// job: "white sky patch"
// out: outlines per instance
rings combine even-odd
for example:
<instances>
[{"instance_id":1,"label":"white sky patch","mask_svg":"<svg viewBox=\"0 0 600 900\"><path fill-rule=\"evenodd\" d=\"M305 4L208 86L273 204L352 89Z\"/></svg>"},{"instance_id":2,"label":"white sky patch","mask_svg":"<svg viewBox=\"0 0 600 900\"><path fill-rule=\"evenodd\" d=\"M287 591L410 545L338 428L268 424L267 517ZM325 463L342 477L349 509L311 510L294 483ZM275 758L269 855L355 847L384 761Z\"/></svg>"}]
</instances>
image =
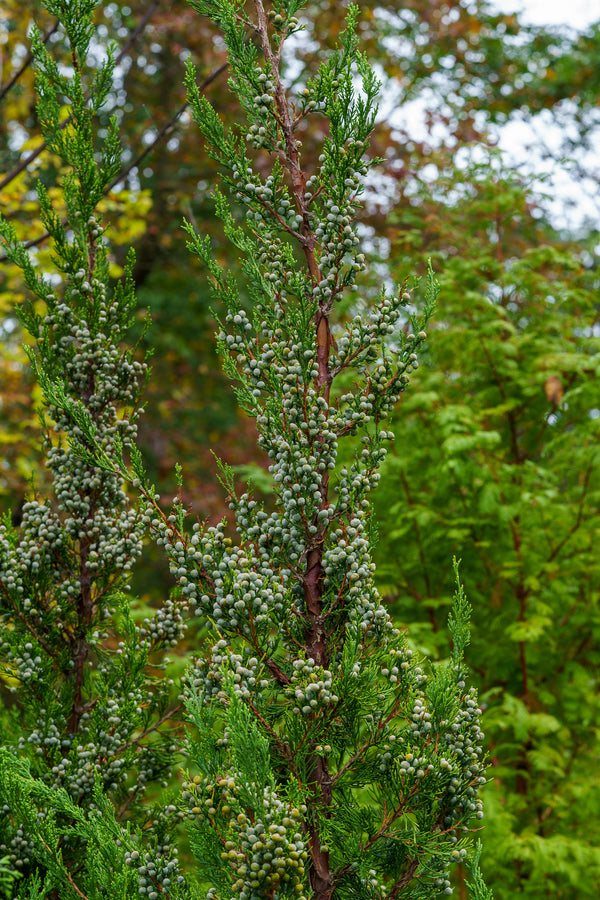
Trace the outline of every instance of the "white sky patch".
<instances>
[{"instance_id":1,"label":"white sky patch","mask_svg":"<svg viewBox=\"0 0 600 900\"><path fill-rule=\"evenodd\" d=\"M516 13L523 23L543 26L560 25L567 25L579 30L583 30L600 19L600 0L493 0L492 5L500 12L507 14Z\"/></svg>"},{"instance_id":2,"label":"white sky patch","mask_svg":"<svg viewBox=\"0 0 600 900\"><path fill-rule=\"evenodd\" d=\"M585 177L585 173L596 171L600 157L600 136L596 135L595 146L591 152L577 154L577 160L566 160L558 165L547 157L545 151L549 150L559 155L563 129L553 120L550 111L545 110L528 121L515 119L498 130L498 146L505 151L507 160L516 166L523 165L530 171L547 177L542 189L550 196L547 207L556 226L576 230L587 225L598 227L600 223L600 188L597 180ZM583 31L600 20L600 0L508 0L493 0L492 6L506 14L517 13L522 23L545 27L560 26Z\"/></svg>"},{"instance_id":3,"label":"white sky patch","mask_svg":"<svg viewBox=\"0 0 600 900\"><path fill-rule=\"evenodd\" d=\"M503 152L506 165L538 179L539 193L545 197L543 204L556 228L574 232L600 226L600 132L590 136L592 147L587 151L578 148L573 159L563 159L562 141L567 135L571 101L564 101L557 106L561 124L549 109L526 120L516 113L507 124L490 128L490 135ZM516 13L523 24L583 31L594 23L600 21L600 0L493 0L492 7L505 14ZM394 90L383 94L379 115L415 139L436 146L449 139L447 129L440 124L428 129L424 114L435 102L435 93L430 87L415 100L403 102Z\"/></svg>"},{"instance_id":4,"label":"white sky patch","mask_svg":"<svg viewBox=\"0 0 600 900\"><path fill-rule=\"evenodd\" d=\"M539 176L541 192L546 195L545 205L556 227L564 227L575 231L588 225L598 228L600 224L600 190L597 178L586 177L586 173L598 172L598 160L600 156L600 136L596 135L596 150L588 153L579 152L576 159L556 161L546 156L546 149L560 155L561 128L553 121L549 111L545 110L528 121L515 119L498 129L498 146L504 151L507 163L524 169Z\"/></svg>"}]
</instances>

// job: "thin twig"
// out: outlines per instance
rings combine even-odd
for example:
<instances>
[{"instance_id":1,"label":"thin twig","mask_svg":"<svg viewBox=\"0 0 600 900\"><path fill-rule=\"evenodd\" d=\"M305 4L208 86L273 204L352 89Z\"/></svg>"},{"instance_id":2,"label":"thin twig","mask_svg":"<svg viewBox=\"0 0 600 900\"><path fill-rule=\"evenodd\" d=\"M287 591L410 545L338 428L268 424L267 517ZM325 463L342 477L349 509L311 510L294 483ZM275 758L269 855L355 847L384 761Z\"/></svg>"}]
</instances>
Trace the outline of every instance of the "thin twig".
<instances>
[{"instance_id":1,"label":"thin twig","mask_svg":"<svg viewBox=\"0 0 600 900\"><path fill-rule=\"evenodd\" d=\"M179 711L184 707L180 704L163 715L156 723L149 727L136 737L121 746L115 751L115 755L120 754L131 747L138 744L144 737L158 729L163 724L170 719Z\"/></svg>"},{"instance_id":2,"label":"thin twig","mask_svg":"<svg viewBox=\"0 0 600 900\"><path fill-rule=\"evenodd\" d=\"M14 73L12 77L4 87L0 91L0 102L2 102L10 90L31 64L34 55L30 51L19 69ZM59 23L57 21L55 24L42 39L42 43L46 44L50 37L55 33L58 28Z\"/></svg>"}]
</instances>

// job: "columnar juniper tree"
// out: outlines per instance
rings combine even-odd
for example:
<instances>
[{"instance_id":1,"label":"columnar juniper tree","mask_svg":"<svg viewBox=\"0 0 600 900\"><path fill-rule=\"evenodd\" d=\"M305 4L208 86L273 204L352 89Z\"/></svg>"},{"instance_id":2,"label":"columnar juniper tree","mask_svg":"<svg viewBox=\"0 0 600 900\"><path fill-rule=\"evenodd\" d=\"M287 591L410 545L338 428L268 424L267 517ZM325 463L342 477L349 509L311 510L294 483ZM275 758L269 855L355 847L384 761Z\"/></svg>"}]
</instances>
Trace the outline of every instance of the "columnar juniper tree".
<instances>
[{"instance_id":1,"label":"columnar juniper tree","mask_svg":"<svg viewBox=\"0 0 600 900\"><path fill-rule=\"evenodd\" d=\"M136 874L114 859L100 876L95 859L90 872L81 860L86 835L64 825L70 802L77 813L103 808L102 792L114 806L110 840L103 840L103 853L114 856L114 836L129 819L148 832L148 852L157 868L177 868L163 839L178 810L154 808L143 798L147 786L167 779L177 746L161 726L171 715L168 686L147 664L158 665L181 632L181 613L169 602L145 623L133 623L126 593L128 573L141 552L145 510L129 505L118 476L78 458L71 445L78 432L71 416L60 410L46 390L44 427L47 464L54 481L54 497L44 502L35 495L24 505L21 527L13 530L8 521L0 527L0 600L2 675L12 685L13 701L5 705L0 723L2 742L21 758L21 776L3 780L3 798L0 804L0 851L23 876L23 895L34 888L28 877L48 875L44 886L77 884L81 890L137 885ZM111 88L114 65L112 52L96 71L84 68L93 34L94 0L48 0L45 7L60 20L67 43L65 58L54 59L34 29L31 40L37 68L38 112L47 146L65 166L61 209L54 209L42 184L37 185L42 222L52 239L56 271L53 280L40 274L5 219L0 229L8 256L21 267L33 299L19 314L36 345L30 358L44 385L57 381L70 402L85 412L105 453L111 457L116 439L121 448L133 448L145 365L121 345L135 311L130 258L124 280L109 290L108 255L97 207L105 190L120 169L120 151L115 121L101 141L93 129L94 118ZM25 790L22 762L29 759L34 782ZM62 787L62 806L50 813L49 798ZM31 789L41 805L35 810L23 800ZM66 128L59 125L65 106L71 118ZM123 847L138 846L123 829ZM46 811L44 818L36 822L37 809Z\"/></svg>"},{"instance_id":2,"label":"columnar juniper tree","mask_svg":"<svg viewBox=\"0 0 600 900\"><path fill-rule=\"evenodd\" d=\"M386 416L408 384L437 288L429 274L423 321L411 316L412 292L382 290L372 310L355 297L351 321L331 332L335 305L355 287L366 262L358 247L356 217L378 85L354 37L358 9L351 5L339 48L295 98L287 94L280 70L285 37L297 30L300 3L287 0L266 13L262 3L192 3L221 26L228 46L232 82L249 120L242 134L228 134L211 106L199 95L192 66L187 78L192 111L224 173L232 205L217 190L216 203L227 235L245 261L240 283L218 266L207 242L188 227L191 248L205 261L224 318L218 338L227 374L236 381L239 400L256 419L260 445L271 457L275 504L266 509L246 492L238 494L227 466L221 468L239 534L235 544L225 526L185 528L185 510L177 499L169 516L162 515L134 445L140 365L117 349L133 308L130 282L108 294L105 247L94 208L119 159L115 131L111 129L97 164L90 121L110 83L110 57L87 96L80 71L91 37L92 2L47 4L62 20L73 51L74 71L67 81L35 38L42 116L53 148L73 170L63 183L70 227L66 231L40 188L44 222L54 242L62 283L55 293L4 226L5 241L45 311L25 310L24 322L39 343L36 364L59 445L48 438L49 461L57 486L57 510L33 500L27 505L20 536L3 531L2 580L6 659L21 687L27 719L17 750L32 757L32 776L13 754L3 755L4 841L23 868L60 886L61 896L100 897L108 887L119 896L185 896L168 837L177 818L176 807L143 808L143 785L168 768L173 745L159 734L166 704L164 684L147 687L147 654L178 641L190 605L212 635L207 651L193 663L183 693L190 723L189 760L177 813L187 819L195 862L189 877L207 897L245 900L428 897L451 894L450 867L467 856L468 833L481 816L482 744L476 693L465 686L469 607L459 586L450 623L454 651L450 663L427 674L387 615L373 584L368 497L391 435L384 427ZM116 579L137 555L142 527L147 525L171 560L179 591L150 623L134 624ZM313 114L329 124L317 172L304 171L298 134L302 121ZM337 463L338 443L363 430L362 448L346 468ZM70 102L74 128L58 131L58 97ZM123 477L139 490L139 506L129 512L120 485ZM488 897L475 865L473 897ZM353 389L341 394L337 384L355 378ZM124 641L116 646L117 623L124 624ZM233 218L245 206L243 225Z\"/></svg>"},{"instance_id":3,"label":"columnar juniper tree","mask_svg":"<svg viewBox=\"0 0 600 900\"><path fill-rule=\"evenodd\" d=\"M216 191L216 205L228 238L243 258L243 284L218 265L208 242L187 225L191 248L204 261L224 317L218 339L227 374L236 381L239 401L256 420L260 446L271 457L275 503L267 509L246 491L238 495L228 468L221 468L237 524L238 542L226 536L226 524L204 529L197 523L189 540L182 529L183 508L176 503L167 527L158 515L153 520L183 593L210 624L215 643L194 665L187 691L187 708L198 737L190 742L192 768L182 795L193 818L192 845L213 897L251 900L261 897L429 897L452 892L448 875L451 863L466 856L465 834L482 812L477 790L484 781L478 707L474 689L466 690L463 650L468 639L468 606L459 588L450 622L454 645L452 664L427 676L387 614L374 587L369 550L369 497L391 433L385 430L386 416L406 387L426 333L408 312L411 292L381 292L376 307L366 311L357 296L351 321L332 334L332 318L337 302L355 287L366 260L359 251L356 220L362 178L370 167L364 155L375 115L378 84L354 36L358 9L350 5L340 45L298 95L288 95L281 72L283 41L298 29L299 1L279 2L267 13L261 0L249 4L193 0L193 7L220 25L228 47L232 86L246 112L248 124L244 134L228 133L208 101L199 95L191 65L186 79L194 117L222 168L231 201ZM316 172L304 170L299 125L311 114L329 125ZM336 466L338 442L361 429L362 448L348 467ZM335 394L337 380L351 372L356 380L351 392ZM429 274L425 318L429 315L437 287ZM234 218L240 207L245 210L242 225Z\"/></svg>"}]
</instances>

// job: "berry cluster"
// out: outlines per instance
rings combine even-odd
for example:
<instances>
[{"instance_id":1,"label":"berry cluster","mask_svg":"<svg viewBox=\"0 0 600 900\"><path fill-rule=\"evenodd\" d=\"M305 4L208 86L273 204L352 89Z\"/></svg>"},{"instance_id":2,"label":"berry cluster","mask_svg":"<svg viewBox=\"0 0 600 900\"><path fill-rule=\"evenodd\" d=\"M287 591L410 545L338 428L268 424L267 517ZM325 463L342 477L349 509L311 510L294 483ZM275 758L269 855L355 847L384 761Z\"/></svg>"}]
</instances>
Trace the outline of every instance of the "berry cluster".
<instances>
[{"instance_id":1,"label":"berry cluster","mask_svg":"<svg viewBox=\"0 0 600 900\"><path fill-rule=\"evenodd\" d=\"M157 900L161 896L169 896L171 886L184 884L184 878L180 873L178 850L167 844L161 845L159 844L154 852L134 850L125 851L124 856L125 864L135 869L138 875L137 882L139 895L150 900Z\"/></svg>"},{"instance_id":2,"label":"berry cluster","mask_svg":"<svg viewBox=\"0 0 600 900\"><path fill-rule=\"evenodd\" d=\"M229 890L240 900L247 900L267 894L274 898L292 895L300 900L305 900L304 886L305 868L308 857L305 837L302 832L302 817L307 807L295 808L282 801L275 790L265 787L261 799L262 810L251 810L243 803L240 777L231 772L228 777L220 778L216 783L207 777L196 776L183 783L182 798L186 805L190 816L200 827L205 824L220 826L227 832L220 855L221 865L229 874Z\"/></svg>"},{"instance_id":3,"label":"berry cluster","mask_svg":"<svg viewBox=\"0 0 600 900\"><path fill-rule=\"evenodd\" d=\"M332 691L333 677L331 672L315 666L313 658L308 660L300 659L294 660L293 665L294 672L288 688L293 694L296 704L293 708L294 713L314 717L321 711L338 703L340 698Z\"/></svg>"}]
</instances>

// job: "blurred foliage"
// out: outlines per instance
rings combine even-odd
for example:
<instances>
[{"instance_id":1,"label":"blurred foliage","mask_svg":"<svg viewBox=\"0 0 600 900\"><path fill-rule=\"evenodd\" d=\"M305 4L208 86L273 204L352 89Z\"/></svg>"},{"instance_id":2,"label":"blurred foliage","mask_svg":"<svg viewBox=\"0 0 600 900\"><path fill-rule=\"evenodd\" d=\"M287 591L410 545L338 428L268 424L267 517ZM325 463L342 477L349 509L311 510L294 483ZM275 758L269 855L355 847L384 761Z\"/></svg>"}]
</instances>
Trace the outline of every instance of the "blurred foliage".
<instances>
[{"instance_id":1,"label":"blurred foliage","mask_svg":"<svg viewBox=\"0 0 600 900\"><path fill-rule=\"evenodd\" d=\"M378 573L400 621L411 623L411 640L442 658L448 651L443 623L450 594L449 568L453 553L463 558L462 572L475 609L470 659L488 703L484 721L493 744L494 778L488 789L483 864L496 897L596 897L600 877L599 838L589 827L599 820L597 717L598 615L598 404L597 235L591 228L575 242L551 226L537 187L504 168L501 156L491 150L495 123L540 118L539 156L572 156L571 172L595 192L599 174L581 160L599 132L600 26L579 34L567 29L524 27L516 15L495 13L487 2L449 0L362 1L361 44L385 81L385 99L371 152L387 159L366 193L367 233L381 258L378 270L400 278L432 256L443 290L428 360L416 374L420 390L408 394L395 419L397 437L384 482L394 487L376 500L379 524ZM256 471L253 424L237 410L215 357L206 278L188 257L181 228L183 214L211 233L218 256L232 268L210 198L216 172L186 111L182 71L189 55L199 67L212 103L230 122L239 115L227 82L222 40L180 0L168 3L116 0L104 6L97 33L98 46L116 40L121 79L106 113L118 115L123 138L125 170L105 200L115 252L112 273L119 274L128 242L136 245L140 328L148 307L154 324L142 339L142 349L155 351L144 426L140 430L143 454L167 504L175 492L174 463L184 464L187 501L200 517L219 518L226 513L211 449L246 473ZM60 175L55 158L43 151L33 100L33 71L28 64L26 32L34 19L50 41L62 40L35 0L5 0L1 11L0 203L21 236L36 242L43 234L33 212L36 178L53 191ZM0 272L0 508L17 514L31 478L43 483L35 406L38 399L20 348L23 338L11 310L24 297L20 276L4 262ZM340 2L307 3L303 32L287 62L289 79L303 80L339 32ZM137 576L142 593L168 589L168 577L149 557ZM414 102L423 120L419 129L396 113ZM552 124L561 140L553 152L541 141ZM319 134L305 133L305 154L315 150ZM43 240L37 249L40 268L49 262ZM268 481L257 478L256 489L268 491Z\"/></svg>"},{"instance_id":2,"label":"blurred foliage","mask_svg":"<svg viewBox=\"0 0 600 900\"><path fill-rule=\"evenodd\" d=\"M597 240L569 244L535 216L535 198L514 173L503 171L499 157L495 155L468 170L463 189L457 190L457 171L435 183L435 198L423 197L437 211L430 221L426 247L440 271L441 296L427 358L418 373L419 391L405 396L394 418L397 440L381 475L385 487L375 501L380 541L375 558L380 583L400 621L410 625L410 638L430 653L448 654L444 621L451 598L451 556L460 556L476 625L469 654L486 706L484 723L493 754L492 782L487 791L488 826L483 835L485 872L497 898L596 897L600 875L597 824L600 805L598 790L600 621L600 561L596 552L600 535L600 412L597 387L600 365ZM421 225L401 209L390 217L390 257L402 272L423 238Z\"/></svg>"}]
</instances>

